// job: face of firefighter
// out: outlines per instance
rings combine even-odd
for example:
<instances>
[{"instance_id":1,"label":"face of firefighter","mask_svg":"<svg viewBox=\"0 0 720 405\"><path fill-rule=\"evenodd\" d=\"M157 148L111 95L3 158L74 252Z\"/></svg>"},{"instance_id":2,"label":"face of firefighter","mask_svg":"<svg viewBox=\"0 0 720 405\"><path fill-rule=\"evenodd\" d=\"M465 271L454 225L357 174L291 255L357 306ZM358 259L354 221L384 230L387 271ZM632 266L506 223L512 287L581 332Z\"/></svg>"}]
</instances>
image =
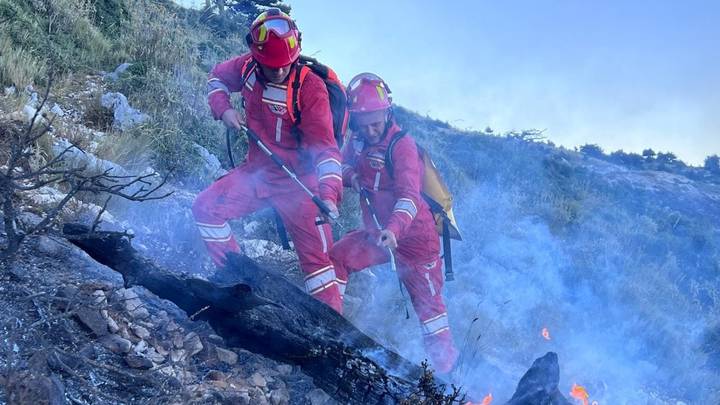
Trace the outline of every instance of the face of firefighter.
<instances>
[{"instance_id":1,"label":"face of firefighter","mask_svg":"<svg viewBox=\"0 0 720 405\"><path fill-rule=\"evenodd\" d=\"M279 84L283 83L289 75L292 65L293 64L289 64L279 68L273 68L262 65L260 65L263 75L266 79L272 83Z\"/></svg>"},{"instance_id":2,"label":"face of firefighter","mask_svg":"<svg viewBox=\"0 0 720 405\"><path fill-rule=\"evenodd\" d=\"M386 124L387 118L387 114L384 120L363 125L357 125L357 130L360 135L371 145L376 144L380 142L385 131Z\"/></svg>"}]
</instances>

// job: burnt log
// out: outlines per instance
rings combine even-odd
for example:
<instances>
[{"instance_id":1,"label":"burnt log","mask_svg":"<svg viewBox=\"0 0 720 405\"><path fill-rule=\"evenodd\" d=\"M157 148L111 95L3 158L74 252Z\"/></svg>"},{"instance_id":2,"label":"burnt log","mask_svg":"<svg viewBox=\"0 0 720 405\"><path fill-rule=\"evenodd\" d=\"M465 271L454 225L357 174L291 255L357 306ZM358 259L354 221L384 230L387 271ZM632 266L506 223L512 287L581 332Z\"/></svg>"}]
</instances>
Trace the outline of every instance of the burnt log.
<instances>
[{"instance_id":1,"label":"burnt log","mask_svg":"<svg viewBox=\"0 0 720 405\"><path fill-rule=\"evenodd\" d=\"M374 404L397 403L412 392L423 373L421 368L377 343L331 309L308 295L278 273L261 267L245 256L229 254L227 270L233 274L234 282L220 284L163 269L137 252L124 234L107 232L88 233L89 229L83 225L69 224L63 228L69 240L96 260L121 274L126 287L137 285L145 288L159 297L171 301L195 319L205 320L232 346L240 347L286 363L298 365L314 379L315 384L341 403L360 404Z\"/></svg>"}]
</instances>

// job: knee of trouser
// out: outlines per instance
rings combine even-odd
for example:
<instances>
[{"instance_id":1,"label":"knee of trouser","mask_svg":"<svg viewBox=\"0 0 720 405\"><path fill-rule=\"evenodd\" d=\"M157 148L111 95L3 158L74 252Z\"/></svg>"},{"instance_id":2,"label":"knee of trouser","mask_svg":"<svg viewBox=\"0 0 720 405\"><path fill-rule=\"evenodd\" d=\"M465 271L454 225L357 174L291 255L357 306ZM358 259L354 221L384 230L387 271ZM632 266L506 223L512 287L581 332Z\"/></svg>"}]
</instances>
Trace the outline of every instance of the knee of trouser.
<instances>
[{"instance_id":1,"label":"knee of trouser","mask_svg":"<svg viewBox=\"0 0 720 405\"><path fill-rule=\"evenodd\" d=\"M193 202L191 209L194 219L203 218L209 216L209 208L211 205L211 199L209 198L209 194L204 191L198 194Z\"/></svg>"}]
</instances>

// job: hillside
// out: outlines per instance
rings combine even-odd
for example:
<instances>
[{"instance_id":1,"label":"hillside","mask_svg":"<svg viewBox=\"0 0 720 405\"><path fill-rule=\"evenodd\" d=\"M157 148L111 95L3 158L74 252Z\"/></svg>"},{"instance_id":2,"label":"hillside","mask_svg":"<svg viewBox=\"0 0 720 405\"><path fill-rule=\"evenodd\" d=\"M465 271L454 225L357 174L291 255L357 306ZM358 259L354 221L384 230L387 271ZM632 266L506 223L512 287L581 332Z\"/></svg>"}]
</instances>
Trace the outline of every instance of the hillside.
<instances>
[{"instance_id":1,"label":"hillside","mask_svg":"<svg viewBox=\"0 0 720 405\"><path fill-rule=\"evenodd\" d=\"M599 404L708 404L720 402L720 175L715 170L689 167L674 159L599 153L589 146L576 151L557 147L534 132L503 134L465 131L397 107L396 118L430 152L455 195L455 211L465 240L453 245L456 280L445 285L455 339L463 354L458 382L473 393L492 393L499 404L510 398L517 382L534 359L549 351L559 353L561 391L566 395L574 383L581 384ZM49 83L50 95L44 110L54 129L35 144L26 171L50 161L66 138L84 151L67 155L68 164L122 167L125 173L158 173L170 175L165 189L175 193L164 200L129 203L114 198L103 215L105 229L133 229L135 246L161 264L206 276L213 272L197 236L189 210L194 195L228 168L222 127L211 119L205 100L206 72L217 62L245 50L243 34L249 15L223 22L160 0L58 0L25 2L0 0L0 128L23 127L32 117ZM48 328L21 341L6 327L0 367L7 370L31 359L44 335L73 327L67 318L44 320L42 310L52 304L62 283L107 295L106 307L136 345L132 317L113 294L123 291L117 276L51 235L63 221L93 222L105 199L80 193L62 210L49 235L29 238L13 271L2 275L3 287L22 285L26 290L3 293L6 326L38 316ZM168 313L167 305L140 292L141 297L167 313L144 326L153 336L180 335L193 345L195 331L206 350L187 357L171 368L173 378L131 393L140 401L205 401L212 387L233 384L245 387L246 400L320 404L328 398L302 373L248 352L240 352L240 364L219 359L226 347L211 332L189 322L167 330L169 323L182 323L183 314ZM350 293L349 317L356 326L415 362L424 358L415 318L406 320L396 282L385 268L357 275ZM293 280L300 281L294 253L281 250L267 212L232 224L250 257L278 266ZM24 225L36 223L62 199L68 185L50 186L15 195ZM336 234L342 234L357 223L356 196L347 192ZM125 121L102 103L108 92L126 95L132 118ZM99 388L80 386L67 390L87 395L77 403L91 403ZM0 162L7 160L7 139L0 139ZM79 349L82 340L72 333L65 343ZM121 383L102 392L112 396L123 390ZM206 375L210 363L224 374ZM156 342L155 352L174 350ZM188 397L187 385L194 385L196 396ZM241 156L245 147L240 141L235 154ZM543 327L549 331L550 341L541 337ZM103 369L117 378L123 371ZM83 379L92 381L93 365Z\"/></svg>"}]
</instances>

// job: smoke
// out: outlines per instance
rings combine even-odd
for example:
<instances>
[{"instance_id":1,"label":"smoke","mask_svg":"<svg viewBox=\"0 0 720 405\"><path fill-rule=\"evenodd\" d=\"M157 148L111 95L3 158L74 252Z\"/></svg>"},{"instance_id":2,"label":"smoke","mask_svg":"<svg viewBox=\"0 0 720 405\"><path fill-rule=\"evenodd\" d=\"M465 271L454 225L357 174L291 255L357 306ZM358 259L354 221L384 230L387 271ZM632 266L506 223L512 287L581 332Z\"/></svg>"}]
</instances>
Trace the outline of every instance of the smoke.
<instances>
[{"instance_id":1,"label":"smoke","mask_svg":"<svg viewBox=\"0 0 720 405\"><path fill-rule=\"evenodd\" d=\"M586 388L592 400L605 404L637 404L716 403L720 398L720 377L707 365L708 355L701 350L710 326L718 323L718 309L716 297L717 276L707 267L717 255L712 235L702 245L688 241L703 233L692 226L682 232L663 227L662 209L644 195L621 192L610 196L590 174L589 194L578 200L570 216L565 201L548 197L544 208L527 205L533 190L519 190L498 176L494 180L456 188L456 214L464 240L452 243L456 280L445 284L444 293L455 341L462 354L453 382L462 386L477 399L491 392L499 404L509 399L522 375L536 358L551 350L559 354L561 375L559 389L567 396L574 382ZM397 281L385 268L372 270L377 276L370 285L364 312L352 320L359 327L417 363L425 358L418 322L413 313L408 321L398 301ZM551 185L546 169L528 153L524 176L545 194ZM559 227L552 218L561 214L569 216L573 222ZM557 206L563 208L549 214L542 209ZM478 164L458 162L469 171ZM543 327L549 331L549 341L542 336Z\"/></svg>"}]
</instances>

